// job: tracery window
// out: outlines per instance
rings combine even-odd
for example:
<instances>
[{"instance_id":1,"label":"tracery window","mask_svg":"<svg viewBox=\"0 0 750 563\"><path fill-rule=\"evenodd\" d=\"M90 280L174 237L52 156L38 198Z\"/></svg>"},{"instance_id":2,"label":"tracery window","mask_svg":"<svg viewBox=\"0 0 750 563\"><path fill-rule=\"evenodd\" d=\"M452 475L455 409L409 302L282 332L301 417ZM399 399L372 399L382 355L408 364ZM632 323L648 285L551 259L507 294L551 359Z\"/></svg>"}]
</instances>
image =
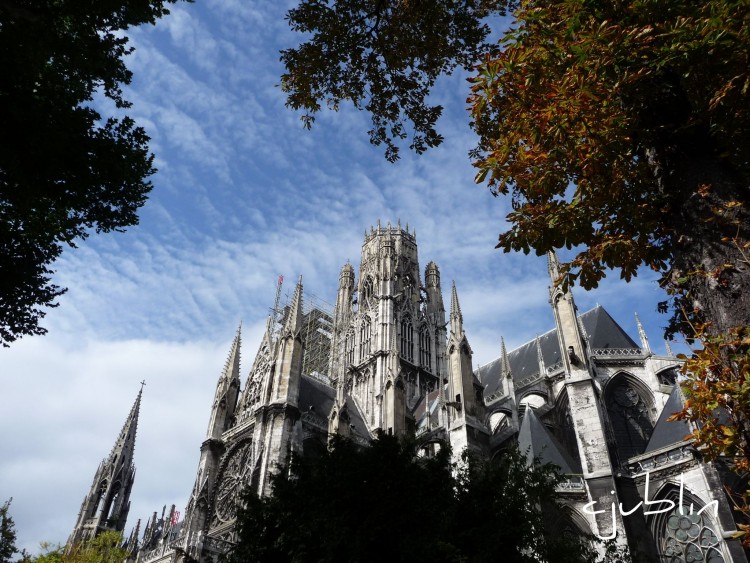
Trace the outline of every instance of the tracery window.
<instances>
[{"instance_id":1,"label":"tracery window","mask_svg":"<svg viewBox=\"0 0 750 563\"><path fill-rule=\"evenodd\" d=\"M420 345L421 365L427 369L431 371L431 346L429 330L424 326L420 332Z\"/></svg>"},{"instance_id":2,"label":"tracery window","mask_svg":"<svg viewBox=\"0 0 750 563\"><path fill-rule=\"evenodd\" d=\"M369 319L365 318L362 323L360 330L360 346L359 355L360 361L364 360L370 352L371 328L371 324Z\"/></svg>"},{"instance_id":3,"label":"tracery window","mask_svg":"<svg viewBox=\"0 0 750 563\"><path fill-rule=\"evenodd\" d=\"M404 316L401 322L401 354L407 361L413 361L413 328L411 320L408 316Z\"/></svg>"},{"instance_id":4,"label":"tracery window","mask_svg":"<svg viewBox=\"0 0 750 563\"><path fill-rule=\"evenodd\" d=\"M711 563L724 563L725 559L722 552L721 541L710 513L712 509L710 505L701 512L702 504L689 494L683 493L683 500L684 506L679 506L679 495L676 490L672 490L666 497L675 503L674 509L667 513L658 515L651 523L652 529L656 538L661 561L672 563L702 562Z\"/></svg>"},{"instance_id":5,"label":"tracery window","mask_svg":"<svg viewBox=\"0 0 750 563\"><path fill-rule=\"evenodd\" d=\"M620 456L622 460L643 453L652 434L653 426L649 414L649 407L641 394L636 390L635 386L623 376L619 376L617 380L609 385L606 392L606 405Z\"/></svg>"},{"instance_id":6,"label":"tracery window","mask_svg":"<svg viewBox=\"0 0 750 563\"><path fill-rule=\"evenodd\" d=\"M372 278L368 276L363 283L361 294L362 302L363 306L369 301L373 294L373 282Z\"/></svg>"},{"instance_id":7,"label":"tracery window","mask_svg":"<svg viewBox=\"0 0 750 563\"><path fill-rule=\"evenodd\" d=\"M349 332L346 337L345 348L345 362L348 366L354 364L355 344L355 336L353 332Z\"/></svg>"}]
</instances>

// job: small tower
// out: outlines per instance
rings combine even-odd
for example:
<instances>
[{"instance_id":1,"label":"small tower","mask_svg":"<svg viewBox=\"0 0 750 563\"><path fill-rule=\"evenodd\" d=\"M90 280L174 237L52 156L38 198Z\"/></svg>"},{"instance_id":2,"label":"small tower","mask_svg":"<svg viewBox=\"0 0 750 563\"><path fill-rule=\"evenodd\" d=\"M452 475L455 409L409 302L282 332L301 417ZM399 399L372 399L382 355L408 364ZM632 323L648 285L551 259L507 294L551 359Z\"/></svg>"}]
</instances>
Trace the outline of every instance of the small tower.
<instances>
[{"instance_id":1,"label":"small tower","mask_svg":"<svg viewBox=\"0 0 750 563\"><path fill-rule=\"evenodd\" d=\"M103 531L115 531L120 532L124 530L130 506L129 498L135 477L135 468L133 464L133 458L138 419L143 387L144 382L109 456L102 461L95 474L89 494L83 500L76 524L68 540L68 546L92 539Z\"/></svg>"}]
</instances>

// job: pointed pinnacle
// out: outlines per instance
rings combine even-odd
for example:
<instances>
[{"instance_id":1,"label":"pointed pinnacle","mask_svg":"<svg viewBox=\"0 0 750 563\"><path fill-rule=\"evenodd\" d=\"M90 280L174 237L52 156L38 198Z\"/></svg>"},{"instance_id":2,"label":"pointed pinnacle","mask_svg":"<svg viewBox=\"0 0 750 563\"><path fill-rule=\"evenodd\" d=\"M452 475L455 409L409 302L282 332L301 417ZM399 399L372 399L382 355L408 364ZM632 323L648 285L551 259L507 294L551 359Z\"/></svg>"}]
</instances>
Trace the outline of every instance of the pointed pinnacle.
<instances>
[{"instance_id":1,"label":"pointed pinnacle","mask_svg":"<svg viewBox=\"0 0 750 563\"><path fill-rule=\"evenodd\" d=\"M548 272L553 283L556 283L560 275L560 265L558 257L554 250L547 251L548 265Z\"/></svg>"},{"instance_id":2,"label":"pointed pinnacle","mask_svg":"<svg viewBox=\"0 0 750 563\"><path fill-rule=\"evenodd\" d=\"M501 335L501 376L511 377L511 371L505 343L503 338Z\"/></svg>"},{"instance_id":3,"label":"pointed pinnacle","mask_svg":"<svg viewBox=\"0 0 750 563\"><path fill-rule=\"evenodd\" d=\"M451 305L451 315L457 315L458 317L462 317L462 315L456 289L455 280L452 284Z\"/></svg>"}]
</instances>

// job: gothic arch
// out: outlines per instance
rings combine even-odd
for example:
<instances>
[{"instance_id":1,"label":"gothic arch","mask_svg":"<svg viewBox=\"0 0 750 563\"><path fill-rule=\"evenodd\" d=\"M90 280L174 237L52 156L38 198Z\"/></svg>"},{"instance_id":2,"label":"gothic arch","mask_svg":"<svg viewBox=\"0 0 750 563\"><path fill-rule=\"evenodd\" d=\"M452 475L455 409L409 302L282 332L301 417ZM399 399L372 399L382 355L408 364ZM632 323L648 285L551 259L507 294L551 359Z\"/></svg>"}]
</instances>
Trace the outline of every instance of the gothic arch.
<instances>
[{"instance_id":1,"label":"gothic arch","mask_svg":"<svg viewBox=\"0 0 750 563\"><path fill-rule=\"evenodd\" d=\"M655 415L654 399L649 388L641 381L630 373L622 371L617 373L607 381L603 391L603 400L616 445L620 460L624 461L633 456L643 453L653 432Z\"/></svg>"},{"instance_id":2,"label":"gothic arch","mask_svg":"<svg viewBox=\"0 0 750 563\"><path fill-rule=\"evenodd\" d=\"M510 410L506 409L496 409L487 415L486 420L486 424L489 428L491 433L494 434L508 427L512 424L512 414Z\"/></svg>"},{"instance_id":3,"label":"gothic arch","mask_svg":"<svg viewBox=\"0 0 750 563\"><path fill-rule=\"evenodd\" d=\"M531 389L522 393L518 398L518 405L529 405L533 408L538 408L548 403L548 395L545 391L538 389ZM538 397L535 401L534 399Z\"/></svg>"},{"instance_id":4,"label":"gothic arch","mask_svg":"<svg viewBox=\"0 0 750 563\"><path fill-rule=\"evenodd\" d=\"M553 525L552 529L564 535L568 534L578 537L590 537L593 535L588 522L576 509L567 505L561 506Z\"/></svg>"},{"instance_id":5,"label":"gothic arch","mask_svg":"<svg viewBox=\"0 0 750 563\"><path fill-rule=\"evenodd\" d=\"M703 502L684 485L680 492L680 486L669 481L662 486L652 500L670 501L671 507L666 501L663 506L653 506L657 510L668 508L665 512L648 516L647 524L656 542L656 547L661 561L672 563L684 563L688 561L704 561L708 563L721 563L732 560L726 555L724 543L721 538L721 532L712 513L712 504L707 505ZM683 506L679 506L681 493Z\"/></svg>"}]
</instances>

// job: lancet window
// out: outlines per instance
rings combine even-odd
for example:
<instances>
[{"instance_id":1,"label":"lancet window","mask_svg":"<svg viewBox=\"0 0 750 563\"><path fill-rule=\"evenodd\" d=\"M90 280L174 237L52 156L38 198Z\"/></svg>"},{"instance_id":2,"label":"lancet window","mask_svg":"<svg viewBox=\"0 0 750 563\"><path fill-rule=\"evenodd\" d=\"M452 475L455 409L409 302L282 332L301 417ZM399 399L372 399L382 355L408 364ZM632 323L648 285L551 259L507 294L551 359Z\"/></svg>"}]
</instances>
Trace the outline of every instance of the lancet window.
<instances>
[{"instance_id":1,"label":"lancet window","mask_svg":"<svg viewBox=\"0 0 750 563\"><path fill-rule=\"evenodd\" d=\"M428 328L425 325L420 332L420 360L421 366L431 371L431 347L430 336Z\"/></svg>"},{"instance_id":2,"label":"lancet window","mask_svg":"<svg viewBox=\"0 0 750 563\"><path fill-rule=\"evenodd\" d=\"M365 318L362 322L360 329L360 344L359 355L360 361L365 359L369 355L370 351L371 331L371 324L369 319Z\"/></svg>"},{"instance_id":3,"label":"lancet window","mask_svg":"<svg viewBox=\"0 0 750 563\"><path fill-rule=\"evenodd\" d=\"M355 361L355 336L354 332L350 332L346 334L345 351L345 363L348 365L353 365Z\"/></svg>"},{"instance_id":4,"label":"lancet window","mask_svg":"<svg viewBox=\"0 0 750 563\"><path fill-rule=\"evenodd\" d=\"M413 350L414 346L413 337L413 326L409 317L405 316L401 322L401 354L407 361L413 361Z\"/></svg>"},{"instance_id":5,"label":"lancet window","mask_svg":"<svg viewBox=\"0 0 750 563\"><path fill-rule=\"evenodd\" d=\"M626 376L620 375L617 379L608 385L606 391L606 404L621 461L644 452L652 433L653 427L649 414L649 406L643 396Z\"/></svg>"}]
</instances>

